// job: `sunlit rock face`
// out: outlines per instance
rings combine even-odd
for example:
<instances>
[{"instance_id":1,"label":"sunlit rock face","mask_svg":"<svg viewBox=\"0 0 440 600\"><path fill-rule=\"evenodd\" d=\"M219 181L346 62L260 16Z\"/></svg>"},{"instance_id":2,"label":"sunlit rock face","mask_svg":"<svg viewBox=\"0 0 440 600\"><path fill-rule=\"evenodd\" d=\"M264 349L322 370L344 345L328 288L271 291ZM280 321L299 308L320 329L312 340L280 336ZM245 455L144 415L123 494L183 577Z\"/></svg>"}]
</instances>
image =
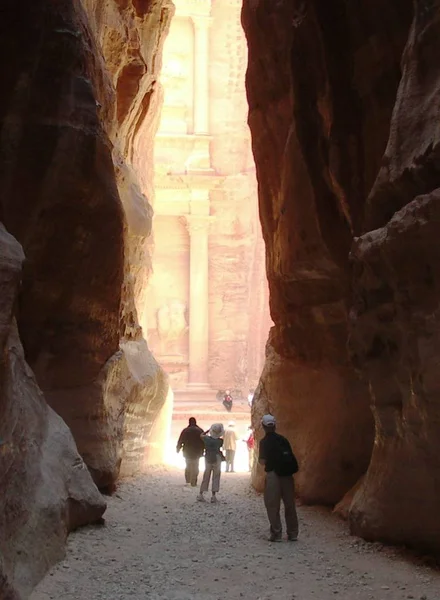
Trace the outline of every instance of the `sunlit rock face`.
<instances>
[{"instance_id":1,"label":"sunlit rock face","mask_svg":"<svg viewBox=\"0 0 440 600\"><path fill-rule=\"evenodd\" d=\"M336 503L368 468L374 436L374 427L367 382L358 378L347 351L349 305L351 300L351 271L349 255L353 237L360 232L365 202L377 175L388 137L390 121L400 77L400 62L411 19L411 1L340 2L244 0L243 21L249 44L247 83L250 124L258 176L260 213L266 245L271 314L275 324L270 334L267 359L260 384L255 416L269 409L279 418L279 430L289 436L302 465L297 478L299 495L305 502Z\"/></svg>"},{"instance_id":2,"label":"sunlit rock face","mask_svg":"<svg viewBox=\"0 0 440 600\"><path fill-rule=\"evenodd\" d=\"M87 468L77 451L72 435L64 422L47 404L24 357L14 317L14 308L19 288L24 254L18 242L0 224L0 350L2 359L0 365L0 479L3 485L0 498L0 597L7 599L25 598L51 564L62 556L67 533L79 526L97 521L105 511L105 503L92 480Z\"/></svg>"},{"instance_id":3,"label":"sunlit rock face","mask_svg":"<svg viewBox=\"0 0 440 600\"><path fill-rule=\"evenodd\" d=\"M17 5L11 1L3 2L0 47L11 60L3 61L0 71L5 91L0 101L1 141L0 218L23 246L26 260L17 317L25 354L50 405L64 418L74 434L80 452L100 487L112 487L126 457L125 472L133 472L148 461L151 425L167 399L168 381L150 354L139 324L138 310L145 302L143 290L150 271L146 243L151 227L152 211L143 192L147 188L148 172L140 172L137 152L148 151L156 121L147 112L155 103L155 83L160 64L161 45L173 10L169 2L88 2L48 3L38 0Z\"/></svg>"},{"instance_id":4,"label":"sunlit rock face","mask_svg":"<svg viewBox=\"0 0 440 600\"><path fill-rule=\"evenodd\" d=\"M440 437L440 408L439 377L440 331L438 313L439 298L440 166L438 153L440 96L440 27L438 3L415 2L415 17L403 57L403 73L391 123L389 141L378 177L368 200L362 236L353 244L354 280L354 304L352 312L352 334L350 344L354 359L370 382L376 426L376 438L370 466L363 485L354 498L350 516L352 531L368 538L414 545L438 552L440 548L440 518L438 508L440 477L439 441Z\"/></svg>"}]
</instances>

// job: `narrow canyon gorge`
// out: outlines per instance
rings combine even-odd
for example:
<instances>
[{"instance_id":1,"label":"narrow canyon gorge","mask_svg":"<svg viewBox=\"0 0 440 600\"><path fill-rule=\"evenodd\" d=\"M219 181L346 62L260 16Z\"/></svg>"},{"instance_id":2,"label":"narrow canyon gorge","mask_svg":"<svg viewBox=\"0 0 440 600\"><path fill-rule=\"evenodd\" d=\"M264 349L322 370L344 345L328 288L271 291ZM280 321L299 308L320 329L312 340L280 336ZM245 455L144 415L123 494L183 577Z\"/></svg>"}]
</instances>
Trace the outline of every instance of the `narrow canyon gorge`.
<instances>
[{"instance_id":1,"label":"narrow canyon gorge","mask_svg":"<svg viewBox=\"0 0 440 600\"><path fill-rule=\"evenodd\" d=\"M440 199L440 163L437 156L440 98L440 0L242 0L198 0L186 2L225 15L240 12L248 47L246 82L249 124L258 185L258 208L264 243L272 325L252 409L252 422L260 439L260 415L271 412L292 444L301 467L295 481L302 505L326 505L347 520L349 532L370 541L401 545L432 554L440 553L440 489L439 266L437 203ZM159 128L164 93L160 81L163 48L176 9L170 0L3 0L0 12L1 83L0 110L0 444L0 600L25 600L52 565L62 558L68 533L87 524L102 524L107 504L101 493L112 494L121 478L139 475L162 460L174 395L148 332L153 268L154 139ZM230 172L221 168L225 157L213 147L206 167L219 177L242 175L252 160ZM249 257L236 263L252 271L252 286L266 286L260 262ZM262 473L255 463L251 479L257 491L263 489ZM218 128L222 120L222 88L215 87ZM231 136L236 123L231 117L225 154L236 148ZM219 352L220 359L233 373L237 365ZM251 320L242 319L242 332L253 330ZM247 205L241 221L255 218ZM159 215L158 223L166 236L166 219ZM227 332L218 316L215 331ZM221 384L214 364L212 384ZM222 49L217 38L216 53L221 65ZM222 211L214 193L211 208ZM252 335L261 340L261 322ZM250 307L241 297L241 312Z\"/></svg>"}]
</instances>

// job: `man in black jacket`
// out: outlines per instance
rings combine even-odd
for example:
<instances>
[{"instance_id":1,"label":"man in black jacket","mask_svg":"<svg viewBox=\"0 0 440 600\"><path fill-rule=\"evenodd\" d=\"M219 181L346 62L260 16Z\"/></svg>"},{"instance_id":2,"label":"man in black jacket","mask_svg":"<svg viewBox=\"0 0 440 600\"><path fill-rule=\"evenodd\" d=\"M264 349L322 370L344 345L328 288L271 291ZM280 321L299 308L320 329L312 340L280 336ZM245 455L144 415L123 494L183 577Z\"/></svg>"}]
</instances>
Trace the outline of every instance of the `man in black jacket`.
<instances>
[{"instance_id":1,"label":"man in black jacket","mask_svg":"<svg viewBox=\"0 0 440 600\"><path fill-rule=\"evenodd\" d=\"M298 465L288 440L284 437L276 433L276 419L270 414L263 416L262 425L266 435L259 443L259 463L265 466L266 476L264 495L264 500L270 524L270 534L269 541L275 542L281 540L282 530L280 515L281 499L284 505L287 534L288 541L296 541L298 536L298 522L295 501L294 483L293 474L297 472Z\"/></svg>"},{"instance_id":2,"label":"man in black jacket","mask_svg":"<svg viewBox=\"0 0 440 600\"><path fill-rule=\"evenodd\" d=\"M199 472L199 461L204 452L204 444L200 437L204 430L197 426L196 418L192 417L189 420L189 425L181 432L176 448L177 454L183 446L183 455L186 461L185 476L186 484L196 488L197 484L197 480Z\"/></svg>"}]
</instances>

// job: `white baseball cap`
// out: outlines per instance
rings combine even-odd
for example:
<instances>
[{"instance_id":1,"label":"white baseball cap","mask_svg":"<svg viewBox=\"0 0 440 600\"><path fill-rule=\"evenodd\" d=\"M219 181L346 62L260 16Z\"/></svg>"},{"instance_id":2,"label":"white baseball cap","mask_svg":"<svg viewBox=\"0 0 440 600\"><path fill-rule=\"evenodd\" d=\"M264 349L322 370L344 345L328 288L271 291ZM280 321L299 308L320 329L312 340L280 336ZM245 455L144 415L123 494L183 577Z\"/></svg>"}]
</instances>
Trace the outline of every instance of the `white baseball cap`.
<instances>
[{"instance_id":1,"label":"white baseball cap","mask_svg":"<svg viewBox=\"0 0 440 600\"><path fill-rule=\"evenodd\" d=\"M274 426L276 425L276 421L275 417L269 414L265 414L267 415L264 415L261 422L263 426L269 427Z\"/></svg>"}]
</instances>

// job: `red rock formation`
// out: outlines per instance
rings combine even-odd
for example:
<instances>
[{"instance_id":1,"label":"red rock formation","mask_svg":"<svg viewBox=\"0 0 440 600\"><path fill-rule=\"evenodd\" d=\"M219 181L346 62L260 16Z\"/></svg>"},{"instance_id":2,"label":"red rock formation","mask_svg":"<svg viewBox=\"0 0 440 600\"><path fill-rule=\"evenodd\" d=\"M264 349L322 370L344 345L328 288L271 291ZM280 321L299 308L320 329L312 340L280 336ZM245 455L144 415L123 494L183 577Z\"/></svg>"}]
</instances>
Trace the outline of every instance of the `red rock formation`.
<instances>
[{"instance_id":1,"label":"red rock formation","mask_svg":"<svg viewBox=\"0 0 440 600\"><path fill-rule=\"evenodd\" d=\"M440 329L438 313L439 293L440 169L438 145L438 118L440 107L440 66L438 60L440 45L439 3L415 2L416 14L403 59L403 74L391 124L389 142L378 178L368 201L364 231L368 232L354 242L353 252L355 283L355 300L352 316L351 346L356 364L360 366L371 384L376 431L376 437L370 466L363 485L355 496L350 512L351 531L367 538L412 545L439 552L440 548L440 518L438 508L440 477L439 441L440 437L440 401L438 379L438 358L440 351Z\"/></svg>"},{"instance_id":2,"label":"red rock formation","mask_svg":"<svg viewBox=\"0 0 440 600\"><path fill-rule=\"evenodd\" d=\"M1 139L0 144L0 218L23 245L27 257L17 322L27 358L49 402L71 427L80 450L100 487L113 486L123 460L128 458L123 472L131 472L143 464L150 441L151 424L166 400L167 380L149 352L138 322L138 306L144 302L141 292L148 274L146 242L151 226L151 210L136 181L135 148L148 147L151 121L145 117L154 97L155 78L160 67L160 47L171 13L168 1L136 2L86 2L49 3L39 0L25 1L19 5L9 0L3 2L0 29L0 50L12 59L1 62L0 77L5 89L0 102Z\"/></svg>"},{"instance_id":3,"label":"red rock formation","mask_svg":"<svg viewBox=\"0 0 440 600\"><path fill-rule=\"evenodd\" d=\"M26 597L51 564L62 556L67 531L98 520L105 510L105 503L94 484L84 463L78 454L71 434L62 419L48 407L31 371L25 361L13 314L21 277L21 267L24 257L21 247L0 224L0 350L2 358L0 368L0 477L2 488L0 499L0 598L13 600ZM44 539L44 552L40 551Z\"/></svg>"},{"instance_id":4,"label":"red rock formation","mask_svg":"<svg viewBox=\"0 0 440 600\"><path fill-rule=\"evenodd\" d=\"M266 243L271 313L275 325L271 332L269 352L262 378L261 410L273 410L280 420L280 427L291 439L302 465L298 479L300 496L307 502L336 503L368 467L372 444L373 426L366 386L357 379L346 349L348 330L347 306L350 295L350 270L348 257L353 234L359 229L365 198L375 179L386 143L390 118L400 74L399 63L409 26L411 1L393 2L382 0L353 3L341 0L309 0L300 2L263 0L244 0L243 19L249 46L247 85L250 124L259 185L260 214Z\"/></svg>"}]
</instances>

